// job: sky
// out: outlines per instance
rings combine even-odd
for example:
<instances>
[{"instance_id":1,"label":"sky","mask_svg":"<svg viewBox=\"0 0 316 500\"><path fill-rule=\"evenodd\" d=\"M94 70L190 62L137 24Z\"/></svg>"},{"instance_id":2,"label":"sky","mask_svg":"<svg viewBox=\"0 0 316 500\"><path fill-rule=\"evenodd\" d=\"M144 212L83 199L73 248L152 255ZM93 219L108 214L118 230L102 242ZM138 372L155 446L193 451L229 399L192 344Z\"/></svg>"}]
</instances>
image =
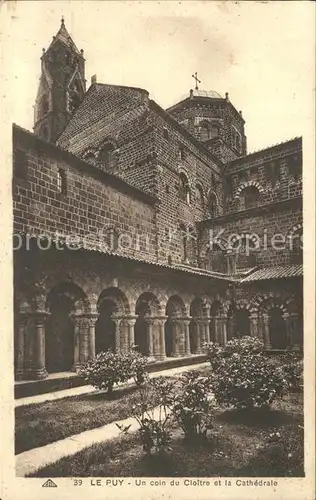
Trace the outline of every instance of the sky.
<instances>
[{"instance_id":1,"label":"sky","mask_svg":"<svg viewBox=\"0 0 316 500\"><path fill-rule=\"evenodd\" d=\"M60 20L64 15L66 27L79 49L85 49L87 89L92 75L97 74L97 82L140 87L149 91L150 97L165 109L178 101L195 85L191 76L196 70L201 81L200 89L215 90L224 96L226 91L237 110L242 110L246 125L249 152L302 135L308 121L313 120L314 30L313 25L315 11L313 2L170 2L80 1L13 1L0 4L5 13L2 33L9 51L2 49L2 71L4 63L6 83L11 91L7 101L13 121L23 127L31 130L33 125L33 109L40 73L40 59L43 48L47 48L60 26Z\"/></svg>"}]
</instances>

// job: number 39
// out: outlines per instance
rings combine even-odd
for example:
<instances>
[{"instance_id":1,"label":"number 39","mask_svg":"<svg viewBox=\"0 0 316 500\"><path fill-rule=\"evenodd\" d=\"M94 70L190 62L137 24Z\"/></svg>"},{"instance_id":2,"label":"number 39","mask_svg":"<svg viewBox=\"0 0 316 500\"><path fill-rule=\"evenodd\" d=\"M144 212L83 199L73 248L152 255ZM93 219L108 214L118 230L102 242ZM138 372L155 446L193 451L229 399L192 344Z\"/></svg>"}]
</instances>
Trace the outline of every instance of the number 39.
<instances>
[{"instance_id":1,"label":"number 39","mask_svg":"<svg viewBox=\"0 0 316 500\"><path fill-rule=\"evenodd\" d=\"M80 479L74 479L74 486L81 486L82 484L82 480Z\"/></svg>"}]
</instances>

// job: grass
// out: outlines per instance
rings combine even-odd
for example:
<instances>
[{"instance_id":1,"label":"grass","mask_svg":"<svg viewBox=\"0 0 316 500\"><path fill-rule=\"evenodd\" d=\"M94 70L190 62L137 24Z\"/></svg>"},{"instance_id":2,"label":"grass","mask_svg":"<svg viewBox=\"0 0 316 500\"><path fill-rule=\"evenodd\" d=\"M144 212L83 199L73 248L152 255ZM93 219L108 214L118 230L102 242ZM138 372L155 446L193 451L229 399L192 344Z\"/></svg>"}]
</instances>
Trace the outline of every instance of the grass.
<instances>
[{"instance_id":1,"label":"grass","mask_svg":"<svg viewBox=\"0 0 316 500\"><path fill-rule=\"evenodd\" d=\"M39 447L84 431L99 427L128 417L132 412L132 406L139 401L139 392L136 387L127 387L129 388L114 391L111 400L105 392L95 392L74 397L70 397L54 401L17 407L15 411L15 450L16 454L34 448Z\"/></svg>"},{"instance_id":2,"label":"grass","mask_svg":"<svg viewBox=\"0 0 316 500\"><path fill-rule=\"evenodd\" d=\"M85 449L71 457L66 457L30 475L32 477L118 477L122 476L159 477L185 476L200 477L220 476L225 477L239 476L262 477L300 477L304 476L303 461L303 399L301 394L292 394L273 404L271 410L237 411L229 411L217 410L214 421L214 430L207 441L199 444L187 442L177 429L173 429L171 451L160 454L145 455L136 434L127 435Z\"/></svg>"}]
</instances>

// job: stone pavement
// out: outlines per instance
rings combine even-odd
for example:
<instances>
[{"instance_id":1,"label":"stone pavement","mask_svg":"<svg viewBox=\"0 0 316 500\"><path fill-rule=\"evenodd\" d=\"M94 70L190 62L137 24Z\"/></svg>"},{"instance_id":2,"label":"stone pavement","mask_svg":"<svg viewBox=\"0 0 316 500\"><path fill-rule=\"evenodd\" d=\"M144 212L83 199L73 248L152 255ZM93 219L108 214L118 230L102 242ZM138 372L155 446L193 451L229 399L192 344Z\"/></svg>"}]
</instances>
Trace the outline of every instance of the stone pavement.
<instances>
[{"instance_id":1,"label":"stone pavement","mask_svg":"<svg viewBox=\"0 0 316 500\"><path fill-rule=\"evenodd\" d=\"M120 435L120 431L116 424L126 426L130 425L130 431L136 431L139 426L134 417L129 418L116 422L109 423L107 425L83 432L41 447L35 448L16 455L16 476L23 477L47 465L51 464L64 457L72 455L96 443L101 443L106 440L115 438ZM202 364L192 365L186 368L185 366L154 373L151 374L151 377L174 375L179 374L184 371L197 369L208 365L208 363L200 363ZM74 389L70 389L66 391L57 391L67 393L72 397ZM88 391L86 386L81 388L87 390L84 392L92 392L93 388ZM28 400L37 398L40 396L35 396L30 398L23 398ZM158 415L158 409L154 409L154 415ZM56 394L56 399L58 393L52 393L48 395ZM51 400L47 398L42 401ZM48 396L44 394L41 397Z\"/></svg>"}]
</instances>

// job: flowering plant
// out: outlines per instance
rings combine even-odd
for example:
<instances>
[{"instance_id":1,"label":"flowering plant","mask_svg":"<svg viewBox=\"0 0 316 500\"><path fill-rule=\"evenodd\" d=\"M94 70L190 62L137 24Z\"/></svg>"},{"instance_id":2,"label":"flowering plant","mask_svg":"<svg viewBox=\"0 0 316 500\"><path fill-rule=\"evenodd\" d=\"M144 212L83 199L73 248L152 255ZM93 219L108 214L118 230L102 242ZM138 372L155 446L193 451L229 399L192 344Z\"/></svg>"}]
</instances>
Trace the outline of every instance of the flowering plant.
<instances>
[{"instance_id":1,"label":"flowering plant","mask_svg":"<svg viewBox=\"0 0 316 500\"><path fill-rule=\"evenodd\" d=\"M79 373L87 383L101 390L107 390L110 395L113 391L113 385L121 382L125 382L129 379L134 377L136 384L139 385L145 381L145 368L147 363L147 359L139 353L135 351L115 353L110 350L103 352L101 352L82 366Z\"/></svg>"}]
</instances>

